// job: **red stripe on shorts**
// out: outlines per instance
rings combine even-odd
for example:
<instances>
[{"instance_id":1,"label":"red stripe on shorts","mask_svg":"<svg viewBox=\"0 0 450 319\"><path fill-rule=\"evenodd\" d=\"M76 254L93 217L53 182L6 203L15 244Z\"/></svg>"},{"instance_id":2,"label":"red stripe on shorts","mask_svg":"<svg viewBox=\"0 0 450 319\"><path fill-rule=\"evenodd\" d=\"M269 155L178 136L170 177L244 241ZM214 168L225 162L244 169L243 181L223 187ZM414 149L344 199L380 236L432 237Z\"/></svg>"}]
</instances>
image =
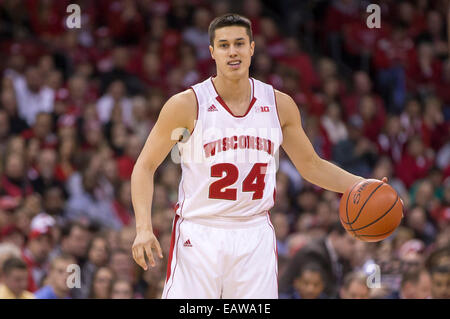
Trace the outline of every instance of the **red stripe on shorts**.
<instances>
[{"instance_id":1,"label":"red stripe on shorts","mask_svg":"<svg viewBox=\"0 0 450 319\"><path fill-rule=\"evenodd\" d=\"M167 270L166 283L170 277L171 273L171 264L173 256L173 252L175 244L175 238L176 228L177 222L180 216L177 214L176 213L173 225L173 229L172 231L171 238L170 251L168 261Z\"/></svg>"}]
</instances>

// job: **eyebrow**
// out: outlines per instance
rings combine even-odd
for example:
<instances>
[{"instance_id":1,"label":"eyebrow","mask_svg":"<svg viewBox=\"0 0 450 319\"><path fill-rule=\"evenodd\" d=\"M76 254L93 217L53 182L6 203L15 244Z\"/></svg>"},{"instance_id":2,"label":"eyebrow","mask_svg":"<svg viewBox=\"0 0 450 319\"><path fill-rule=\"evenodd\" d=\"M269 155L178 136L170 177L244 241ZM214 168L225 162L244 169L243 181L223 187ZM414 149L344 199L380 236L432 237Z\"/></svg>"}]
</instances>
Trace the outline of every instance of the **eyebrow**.
<instances>
[{"instance_id":1,"label":"eyebrow","mask_svg":"<svg viewBox=\"0 0 450 319\"><path fill-rule=\"evenodd\" d=\"M242 37L239 38L236 38L235 41L242 40L246 39ZM217 41L219 42L228 42L228 40L222 39L220 40Z\"/></svg>"}]
</instances>

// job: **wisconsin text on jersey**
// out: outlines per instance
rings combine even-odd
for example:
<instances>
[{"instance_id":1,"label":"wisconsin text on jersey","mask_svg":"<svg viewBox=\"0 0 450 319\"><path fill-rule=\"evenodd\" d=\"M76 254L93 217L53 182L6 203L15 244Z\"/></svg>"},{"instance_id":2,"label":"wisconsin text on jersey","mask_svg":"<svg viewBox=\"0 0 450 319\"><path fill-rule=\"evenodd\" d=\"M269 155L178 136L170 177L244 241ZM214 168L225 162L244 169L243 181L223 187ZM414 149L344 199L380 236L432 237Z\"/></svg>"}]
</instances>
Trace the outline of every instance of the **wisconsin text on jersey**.
<instances>
[{"instance_id":1,"label":"wisconsin text on jersey","mask_svg":"<svg viewBox=\"0 0 450 319\"><path fill-rule=\"evenodd\" d=\"M208 143L204 145L205 156L208 157L213 156L218 152L230 150L243 149L255 149L259 151L264 151L273 156L274 148L274 143L269 139L246 135L236 136L226 137Z\"/></svg>"}]
</instances>

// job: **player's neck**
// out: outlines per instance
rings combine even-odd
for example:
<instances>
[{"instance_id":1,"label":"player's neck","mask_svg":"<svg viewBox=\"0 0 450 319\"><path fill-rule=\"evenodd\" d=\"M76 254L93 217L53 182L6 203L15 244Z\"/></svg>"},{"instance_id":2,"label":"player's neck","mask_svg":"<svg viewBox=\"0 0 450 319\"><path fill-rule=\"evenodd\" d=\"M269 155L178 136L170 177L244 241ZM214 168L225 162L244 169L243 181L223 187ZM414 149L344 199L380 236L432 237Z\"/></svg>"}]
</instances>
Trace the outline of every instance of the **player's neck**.
<instances>
[{"instance_id":1,"label":"player's neck","mask_svg":"<svg viewBox=\"0 0 450 319\"><path fill-rule=\"evenodd\" d=\"M241 78L237 80L232 80L228 79L223 76L218 75L212 79L215 87L217 91L221 98L227 102L246 102L252 98L249 96L251 89L251 87L248 76Z\"/></svg>"}]
</instances>

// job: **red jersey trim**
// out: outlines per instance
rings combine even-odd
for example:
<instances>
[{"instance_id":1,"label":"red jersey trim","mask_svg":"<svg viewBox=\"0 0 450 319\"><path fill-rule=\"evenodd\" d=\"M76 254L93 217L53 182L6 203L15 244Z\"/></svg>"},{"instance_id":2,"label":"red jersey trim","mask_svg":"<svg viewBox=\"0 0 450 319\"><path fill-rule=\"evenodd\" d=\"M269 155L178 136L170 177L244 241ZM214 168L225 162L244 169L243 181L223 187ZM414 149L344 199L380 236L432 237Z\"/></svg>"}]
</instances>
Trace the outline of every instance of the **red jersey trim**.
<instances>
[{"instance_id":1,"label":"red jersey trim","mask_svg":"<svg viewBox=\"0 0 450 319\"><path fill-rule=\"evenodd\" d=\"M276 93L274 87L271 85L273 90L274 98L276 109L277 116L279 123L281 131L282 129L281 121L279 115L277 100L276 95Z\"/></svg>"},{"instance_id":2,"label":"red jersey trim","mask_svg":"<svg viewBox=\"0 0 450 319\"><path fill-rule=\"evenodd\" d=\"M193 135L198 122L199 114L199 101L196 93L193 87L191 86L190 88L194 93L196 100L196 105L197 111L196 118L192 132L190 132L190 135L188 139L189 140L192 135Z\"/></svg>"},{"instance_id":3,"label":"red jersey trim","mask_svg":"<svg viewBox=\"0 0 450 319\"><path fill-rule=\"evenodd\" d=\"M256 98L254 95L255 91L255 88L253 78L250 78L252 82L252 88L253 86L252 94L252 98L245 114L239 116L234 114L233 113L230 108L229 108L225 102L220 96L215 86L213 81L212 80L212 76L210 79L217 96L216 99L227 112L231 115L236 118L242 118L246 116L250 111L255 103L257 99Z\"/></svg>"},{"instance_id":4,"label":"red jersey trim","mask_svg":"<svg viewBox=\"0 0 450 319\"><path fill-rule=\"evenodd\" d=\"M174 248L175 244L176 230L178 220L180 216L179 215L175 215L171 237L170 251L168 259L167 269L166 284L169 279L171 274L171 267L173 255Z\"/></svg>"}]
</instances>

